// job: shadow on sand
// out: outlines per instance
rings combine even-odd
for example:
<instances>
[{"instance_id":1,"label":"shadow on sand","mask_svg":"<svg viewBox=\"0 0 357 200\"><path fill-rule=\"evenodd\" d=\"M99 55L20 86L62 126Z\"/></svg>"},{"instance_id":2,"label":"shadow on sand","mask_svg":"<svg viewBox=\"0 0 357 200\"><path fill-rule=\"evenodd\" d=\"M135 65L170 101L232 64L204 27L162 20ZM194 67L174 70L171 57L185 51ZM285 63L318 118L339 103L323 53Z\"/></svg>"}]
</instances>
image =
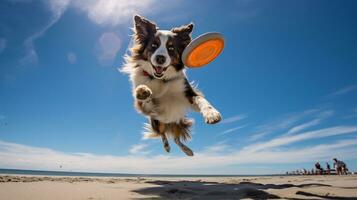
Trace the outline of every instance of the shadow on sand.
<instances>
[{"instance_id":1,"label":"shadow on sand","mask_svg":"<svg viewBox=\"0 0 357 200\"><path fill-rule=\"evenodd\" d=\"M281 199L281 198L294 200L298 200L301 198L293 198L279 197L264 190L271 189L282 189L294 187L298 188L317 187L333 187L330 185L316 183L295 185L293 184L264 184L249 182L240 182L236 184L201 181L149 181L145 182L157 185L158 186L134 190L132 191L143 195L158 196L153 198L143 198L146 199L170 199L201 200L226 199L224 200L235 199L240 199L247 198L256 200L267 199ZM301 196L305 199L321 199L338 200L353 199L357 200L357 198L333 196L326 195L325 196L301 191L297 191L296 194Z\"/></svg>"}]
</instances>

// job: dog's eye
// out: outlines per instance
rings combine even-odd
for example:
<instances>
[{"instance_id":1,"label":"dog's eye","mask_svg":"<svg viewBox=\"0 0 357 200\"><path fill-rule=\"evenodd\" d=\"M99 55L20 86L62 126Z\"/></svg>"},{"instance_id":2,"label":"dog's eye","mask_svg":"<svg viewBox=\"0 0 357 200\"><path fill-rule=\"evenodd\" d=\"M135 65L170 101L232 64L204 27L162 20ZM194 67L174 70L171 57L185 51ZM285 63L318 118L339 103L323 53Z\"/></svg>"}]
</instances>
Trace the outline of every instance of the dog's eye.
<instances>
[{"instance_id":1,"label":"dog's eye","mask_svg":"<svg viewBox=\"0 0 357 200\"><path fill-rule=\"evenodd\" d=\"M169 46L168 49L170 51L174 51L174 47L173 46Z\"/></svg>"},{"instance_id":2,"label":"dog's eye","mask_svg":"<svg viewBox=\"0 0 357 200\"><path fill-rule=\"evenodd\" d=\"M159 46L155 43L152 43L151 47L153 48L157 48Z\"/></svg>"}]
</instances>

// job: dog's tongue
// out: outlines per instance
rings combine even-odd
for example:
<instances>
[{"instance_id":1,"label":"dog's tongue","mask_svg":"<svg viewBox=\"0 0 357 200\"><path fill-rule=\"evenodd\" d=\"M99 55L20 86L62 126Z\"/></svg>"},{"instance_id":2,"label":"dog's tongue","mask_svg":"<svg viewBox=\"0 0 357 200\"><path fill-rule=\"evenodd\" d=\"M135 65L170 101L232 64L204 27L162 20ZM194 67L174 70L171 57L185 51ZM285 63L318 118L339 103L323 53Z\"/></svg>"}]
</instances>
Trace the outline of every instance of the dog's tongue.
<instances>
[{"instance_id":1,"label":"dog's tongue","mask_svg":"<svg viewBox=\"0 0 357 200\"><path fill-rule=\"evenodd\" d=\"M154 67L157 74L161 74L164 70L164 68L160 66L155 66L157 67Z\"/></svg>"}]
</instances>

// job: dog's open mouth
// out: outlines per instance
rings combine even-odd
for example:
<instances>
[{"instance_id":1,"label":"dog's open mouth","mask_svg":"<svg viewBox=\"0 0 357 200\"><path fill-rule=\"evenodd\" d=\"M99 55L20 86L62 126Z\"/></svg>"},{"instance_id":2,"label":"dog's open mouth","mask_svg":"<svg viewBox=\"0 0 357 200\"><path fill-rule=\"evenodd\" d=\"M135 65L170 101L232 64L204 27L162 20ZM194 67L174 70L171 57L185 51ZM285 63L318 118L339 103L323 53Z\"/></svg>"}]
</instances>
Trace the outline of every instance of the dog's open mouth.
<instances>
[{"instance_id":1,"label":"dog's open mouth","mask_svg":"<svg viewBox=\"0 0 357 200\"><path fill-rule=\"evenodd\" d=\"M164 70L165 72L167 68L160 66L153 66L155 73L154 71L154 75L158 78L161 78L164 74Z\"/></svg>"}]
</instances>

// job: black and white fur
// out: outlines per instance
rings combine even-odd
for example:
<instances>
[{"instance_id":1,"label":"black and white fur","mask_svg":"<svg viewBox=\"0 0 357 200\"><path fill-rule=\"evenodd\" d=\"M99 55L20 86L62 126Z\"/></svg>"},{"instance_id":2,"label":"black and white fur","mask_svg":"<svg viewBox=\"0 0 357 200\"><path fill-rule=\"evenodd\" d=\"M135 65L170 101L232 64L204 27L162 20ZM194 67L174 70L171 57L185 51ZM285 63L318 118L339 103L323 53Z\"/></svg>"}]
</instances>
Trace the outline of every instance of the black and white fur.
<instances>
[{"instance_id":1,"label":"black and white fur","mask_svg":"<svg viewBox=\"0 0 357 200\"><path fill-rule=\"evenodd\" d=\"M182 52L191 40L191 33L193 28L193 24L183 26L169 30L159 30L155 24L137 14L134 18L134 43L130 50L130 55L125 55L125 63L121 71L129 74L133 89L133 95L135 99L135 106L139 112L147 116L150 122L146 127L147 130L146 137L161 137L166 151L169 152L170 148L167 137L168 136L173 138L175 143L189 156L193 155L193 151L186 146L181 142L191 138L189 129L193 122L186 118L186 113L190 109L200 112L203 116L206 123L211 124L218 123L221 119L221 115L204 97L202 93L192 86L187 79L182 61L181 60Z\"/></svg>"}]
</instances>

